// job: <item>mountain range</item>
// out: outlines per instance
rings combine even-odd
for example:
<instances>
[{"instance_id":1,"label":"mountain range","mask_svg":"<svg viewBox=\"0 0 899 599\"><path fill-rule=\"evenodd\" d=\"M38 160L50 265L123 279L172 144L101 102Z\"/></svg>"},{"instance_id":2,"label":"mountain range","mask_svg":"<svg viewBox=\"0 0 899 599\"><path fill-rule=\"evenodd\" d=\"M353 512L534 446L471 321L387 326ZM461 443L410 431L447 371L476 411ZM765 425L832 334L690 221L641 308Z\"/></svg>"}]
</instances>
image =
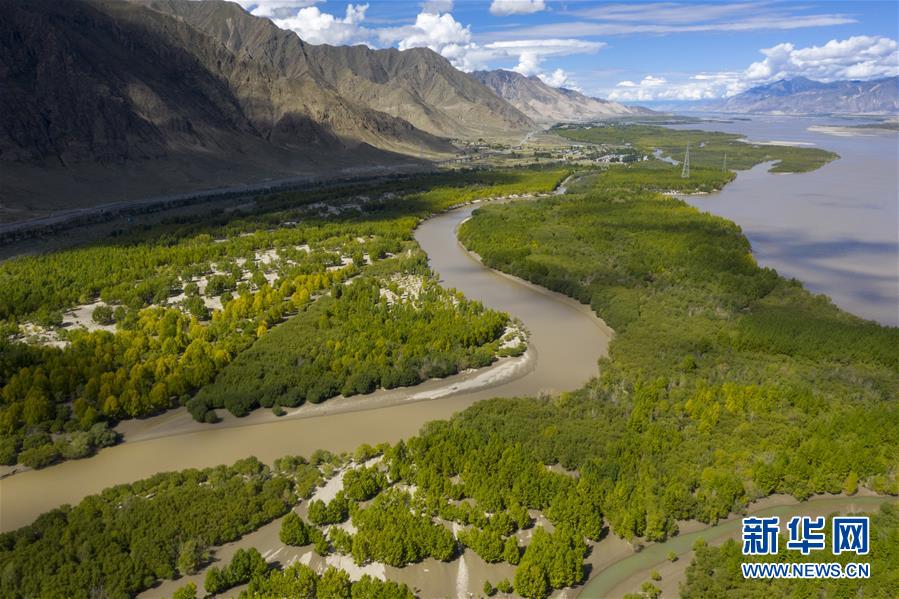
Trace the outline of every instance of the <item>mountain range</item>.
<instances>
[{"instance_id":1,"label":"mountain range","mask_svg":"<svg viewBox=\"0 0 899 599\"><path fill-rule=\"evenodd\" d=\"M801 77L784 79L765 85L755 87L721 101L702 104L699 108L723 112L788 114L896 114L899 110L899 77L891 77L865 81L839 81L824 83Z\"/></svg>"},{"instance_id":2,"label":"mountain range","mask_svg":"<svg viewBox=\"0 0 899 599\"><path fill-rule=\"evenodd\" d=\"M650 113L648 109L626 106L618 103L587 96L575 90L550 86L536 76L527 77L512 71L498 69L487 71L475 71L471 75L522 112L534 121L540 123L573 122Z\"/></svg>"},{"instance_id":3,"label":"mountain range","mask_svg":"<svg viewBox=\"0 0 899 599\"><path fill-rule=\"evenodd\" d=\"M363 168L425 165L421 159L449 156L455 150L448 138L523 131L535 126L526 115L427 48L404 51L310 45L266 19L254 17L234 3L215 0L4 0L0 18L0 155L0 221L63 208L270 179L335 172L361 172Z\"/></svg>"}]
</instances>

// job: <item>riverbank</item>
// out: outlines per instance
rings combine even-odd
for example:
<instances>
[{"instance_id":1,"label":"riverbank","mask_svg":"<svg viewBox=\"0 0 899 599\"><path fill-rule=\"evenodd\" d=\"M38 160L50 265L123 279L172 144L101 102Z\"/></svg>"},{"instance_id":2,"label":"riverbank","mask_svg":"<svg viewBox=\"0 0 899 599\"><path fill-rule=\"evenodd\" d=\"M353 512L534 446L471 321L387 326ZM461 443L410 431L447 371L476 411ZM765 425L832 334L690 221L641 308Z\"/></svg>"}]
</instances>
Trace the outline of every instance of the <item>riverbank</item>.
<instances>
[{"instance_id":1,"label":"riverbank","mask_svg":"<svg viewBox=\"0 0 899 599\"><path fill-rule=\"evenodd\" d=\"M285 455L308 455L321 448L336 452L353 451L361 444L392 443L416 434L427 421L445 419L479 401L493 397L520 397L577 389L596 375L599 358L607 357L611 331L589 308L570 298L484 267L458 243L455 230L480 204L471 204L423 220L414 236L429 257L432 268L440 274L442 284L521 320L529 334L529 348L519 363L512 359L496 364L497 369L515 363L519 369L500 380L478 380L486 371L459 375L455 378L428 382L424 386L384 393L383 398L351 398L328 407L328 401L289 417L277 418L265 411L218 425L204 425L190 421L183 410L145 420L135 420L124 429L127 442L105 449L89 459L67 461L47 469L22 472L0 481L0 531L12 530L33 521L38 515L65 503L73 504L108 487L148 477L159 472L214 466L254 455L267 463ZM382 402L369 409L364 406L371 399ZM477 379L478 388L469 386Z\"/></svg>"},{"instance_id":2,"label":"riverbank","mask_svg":"<svg viewBox=\"0 0 899 599\"><path fill-rule=\"evenodd\" d=\"M215 430L249 426L261 426L272 423L295 419L328 417L333 415L382 409L414 401L422 401L450 397L458 393L482 391L511 382L531 372L536 366L536 352L528 349L522 356L501 358L489 367L467 371L441 379L432 379L411 387L378 390L368 395L348 397L340 395L317 404L307 403L293 409L286 409L283 416L275 416L271 410L257 409L246 416L238 418L225 410L219 410L221 420L214 424L195 421L184 406L153 417L123 421L115 429L123 435L123 443L132 443L184 434L211 432Z\"/></svg>"},{"instance_id":3,"label":"riverbank","mask_svg":"<svg viewBox=\"0 0 899 599\"><path fill-rule=\"evenodd\" d=\"M753 254L760 264L774 268L785 277L798 279L813 292L826 294L840 307L858 316L892 326L899 324L899 269L899 241L896 234L898 181L896 167L899 155L895 131L846 125L846 120L785 117L754 117L750 120L726 124L698 124L690 128L721 130L744 136L754 144L773 139L787 139L832 150L841 157L816 170L787 177L774 175L761 165L738 173L737 178L721 190L703 197L683 197L690 205L736 222L751 243Z\"/></svg>"}]
</instances>

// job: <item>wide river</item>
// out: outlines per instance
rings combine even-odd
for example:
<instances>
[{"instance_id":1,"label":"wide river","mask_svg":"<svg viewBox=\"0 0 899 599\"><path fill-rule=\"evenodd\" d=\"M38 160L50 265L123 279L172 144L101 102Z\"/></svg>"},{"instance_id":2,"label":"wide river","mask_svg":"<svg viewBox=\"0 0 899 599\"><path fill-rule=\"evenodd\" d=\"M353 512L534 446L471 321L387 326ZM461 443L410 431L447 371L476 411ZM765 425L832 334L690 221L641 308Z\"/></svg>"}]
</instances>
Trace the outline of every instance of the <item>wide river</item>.
<instances>
[{"instance_id":1,"label":"wide river","mask_svg":"<svg viewBox=\"0 0 899 599\"><path fill-rule=\"evenodd\" d=\"M612 332L586 307L566 297L488 269L459 245L455 231L477 206L466 206L434 217L420 224L415 237L428 255L443 284L520 319L530 333L528 351L512 372L493 385L472 387L472 377L461 375L442 382L430 382L410 389L378 392L371 395L303 407L295 413L276 420L264 409L243 420L228 419L221 425L195 425L182 409L143 421L128 422L125 443L101 451L95 458L69 461L43 470L21 472L0 481L0 532L14 529L32 522L36 516L62 504L72 504L111 485L131 482L164 471L215 466L252 455L268 463L283 455L308 455L318 447L337 452L353 450L363 443L393 442L416 434L425 422L448 417L482 399L493 397L512 397L579 388L597 373L597 361L606 354ZM441 396L435 399L422 399L429 394Z\"/></svg>"},{"instance_id":2,"label":"wide river","mask_svg":"<svg viewBox=\"0 0 899 599\"><path fill-rule=\"evenodd\" d=\"M856 315L890 325L899 325L899 154L899 136L896 132L844 129L861 121L813 117L753 116L748 120L680 125L672 128L723 131L745 135L750 141L786 143L823 148L840 154L839 159L811 173L795 174L769 174L763 165L739 173L735 181L716 194L684 198L692 205L734 221L742 227L760 264L775 268L780 274L801 280L812 292L828 294L838 306Z\"/></svg>"}]
</instances>

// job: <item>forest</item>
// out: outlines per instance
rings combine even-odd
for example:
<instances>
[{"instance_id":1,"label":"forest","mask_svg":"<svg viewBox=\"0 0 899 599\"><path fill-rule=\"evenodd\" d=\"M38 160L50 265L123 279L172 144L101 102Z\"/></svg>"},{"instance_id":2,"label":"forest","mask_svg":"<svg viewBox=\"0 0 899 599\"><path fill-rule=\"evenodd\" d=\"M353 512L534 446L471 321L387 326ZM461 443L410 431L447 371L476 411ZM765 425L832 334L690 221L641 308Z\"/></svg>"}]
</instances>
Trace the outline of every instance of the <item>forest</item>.
<instances>
[{"instance_id":1,"label":"forest","mask_svg":"<svg viewBox=\"0 0 899 599\"><path fill-rule=\"evenodd\" d=\"M616 330L608 361L600 365L601 376L587 387L554 400L498 401L476 405L460 417L474 427L528 445L546 463L559 462L568 468L598 468L610 474L602 506L614 533L627 537L663 538L676 530L675 521L688 516L712 522L751 500L777 491L803 498L819 492L839 492L852 477L878 492L898 493L899 408L894 401L899 387L899 330L858 319L769 270L757 266L738 227L727 220L701 213L678 200L643 191L623 191L616 180L607 190L602 174L584 194L514 206L484 206L461 229L459 237L489 265L569 295L590 306ZM532 439L530 432L548 427L553 432Z\"/></svg>"},{"instance_id":2,"label":"forest","mask_svg":"<svg viewBox=\"0 0 899 599\"><path fill-rule=\"evenodd\" d=\"M481 401L448 420L427 423L418 435L390 446L362 447L354 457L326 454L280 460L271 469L251 459L226 468L168 474L111 490L41 516L33 525L0 536L0 590L4 596L62 595L80 597L100 587L114 596L134 594L162 579L207 567L214 547L284 515L279 533L284 543L402 567L429 558L454 561L467 547L488 562L516 565L514 578L496 584L530 599L585 581L584 558L605 534L615 534L637 547L676 535L683 519L713 523L774 492L804 499L816 493L856 493L861 486L882 494L899 495L899 330L859 319L755 262L746 239L734 223L698 211L658 191L696 191L726 184L732 175L707 167L697 179L680 180L679 169L649 162L579 175L567 195L479 208L460 229L460 239L488 265L568 295L589 306L617 332L595 379L579 390L559 394ZM399 225L394 246L370 266L344 265L340 280L316 284L318 299L305 305L301 314L267 330L207 374L199 389L228 374L229 364L258 369L265 393L230 399L236 410L314 399L295 379L282 387L264 365L275 358L265 343L286 326L319 333L329 353L338 346L324 331L396 309L401 330L414 330L414 319L405 320L404 292L411 305L432 293L435 301L421 313L446 325L447 331L421 333L425 343L441 343L447 361L475 359L462 348L488 347L506 321L467 303L468 317L479 321L469 344L459 339L452 316L439 308L450 296L422 285L417 299L392 274L425 276L421 257ZM300 565L266 570L250 551L236 565L215 563L206 569L212 588L248 583L247 596L311 596L325 588L345 597L410 596L411 590L366 578L353 583L337 570L316 573ZM897 570L896 508L879 513L875 576L868 580L802 582L807 595L894 596L895 577L877 574ZM719 592L739 596L778 596L783 586L758 587L733 577L734 549L726 544L719 548L699 547L683 592L697 597ZM418 217L478 192L462 187L425 192L346 219L360 226L389 220L404 209ZM315 354L341 391L353 377L339 378L341 362L295 334L279 341L297 351L294 370ZM304 519L293 508L336 472L344 472L343 489L330 502L311 500ZM411 376L386 343L378 363L366 366L367 377ZM212 329L194 317L160 315L154 326ZM24 354L5 361L3 374L25 369L31 347L19 344ZM564 173L529 173L532 184L551 188ZM336 314L342 322L315 329ZM349 236L379 235L362 227ZM216 399L207 396L200 408L214 408ZM380 292L392 286L392 304ZM352 532L333 526L349 520Z\"/></svg>"},{"instance_id":3,"label":"forest","mask_svg":"<svg viewBox=\"0 0 899 599\"><path fill-rule=\"evenodd\" d=\"M360 276L345 286L335 286L330 296L319 299L298 315L272 330L226 366L212 383L204 387L187 404L195 418L202 420L209 408L226 408L235 415L243 416L256 407L295 407L304 402L317 403L339 394L346 396L369 393L377 389L413 385L430 378L442 378L466 369L487 366L494 360L508 321L508 315L489 310L441 287L431 278L425 255L418 250L413 256L391 259L391 270L418 277L422 285L408 301L391 301L380 291L389 285L389 278L374 276Z\"/></svg>"},{"instance_id":4,"label":"forest","mask_svg":"<svg viewBox=\"0 0 899 599\"><path fill-rule=\"evenodd\" d=\"M783 173L812 171L839 157L835 153L817 148L743 142L742 135L699 130L673 129L656 125L612 124L573 128L555 128L553 132L575 141L615 146L635 147L645 155L652 156L655 150L660 150L664 156L679 161L683 161L686 148L689 142L691 170L696 167L721 171L728 169L744 170L765 162L774 162L769 171Z\"/></svg>"},{"instance_id":5,"label":"forest","mask_svg":"<svg viewBox=\"0 0 899 599\"><path fill-rule=\"evenodd\" d=\"M395 387L493 362L508 318L437 286L411 233L421 218L473 198L552 190L567 173L554 169L462 173L310 193L283 193L258 199L252 212L176 219L85 246L0 263L0 462L40 468L63 459L86 456L118 439L108 428L123 419L147 416L186 404L196 419L215 423L217 407L242 416L258 406L280 409L343 394L367 393L379 387ZM89 331L73 322L71 309L99 301L91 316L92 322L114 325ZM248 368L259 380L253 386L243 377ZM273 347L279 347L276 363L270 363ZM290 353L278 346L289 338ZM28 334L36 326L42 335Z\"/></svg>"},{"instance_id":6,"label":"forest","mask_svg":"<svg viewBox=\"0 0 899 599\"><path fill-rule=\"evenodd\" d=\"M210 548L236 539L286 513L300 497L307 496L321 478L318 468L303 461L283 461L290 469L273 470L251 457L229 466L162 474L128 485L117 486L85 499L75 507L65 506L42 515L31 525L0 536L0 595L7 597L91 597L94 591L101 590L109 597L131 596L152 586L156 580L194 572L206 565Z\"/></svg>"}]
</instances>

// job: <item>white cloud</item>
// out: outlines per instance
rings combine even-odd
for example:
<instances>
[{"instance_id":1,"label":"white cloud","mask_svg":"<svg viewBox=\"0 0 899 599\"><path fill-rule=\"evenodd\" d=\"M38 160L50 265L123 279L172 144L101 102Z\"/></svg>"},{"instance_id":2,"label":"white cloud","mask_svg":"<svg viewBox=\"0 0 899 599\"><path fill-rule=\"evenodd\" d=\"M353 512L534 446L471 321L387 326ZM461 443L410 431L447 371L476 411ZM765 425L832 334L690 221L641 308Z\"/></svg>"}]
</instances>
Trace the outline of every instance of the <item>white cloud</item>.
<instances>
[{"instance_id":1,"label":"white cloud","mask_svg":"<svg viewBox=\"0 0 899 599\"><path fill-rule=\"evenodd\" d=\"M422 12L438 14L451 12L453 8L454 4L453 0L426 0L421 4Z\"/></svg>"},{"instance_id":2,"label":"white cloud","mask_svg":"<svg viewBox=\"0 0 899 599\"><path fill-rule=\"evenodd\" d=\"M822 81L831 81L843 79L866 79L889 76L899 74L899 53L896 41L885 37L863 36L856 36L843 40L831 40L824 45L797 49L791 43L783 43L771 48L760 50L767 58L759 62L753 63L746 71L746 76L750 81L763 82L800 76Z\"/></svg>"},{"instance_id":3,"label":"white cloud","mask_svg":"<svg viewBox=\"0 0 899 599\"><path fill-rule=\"evenodd\" d=\"M576 84L570 79L570 75L562 69L558 68L549 73L545 72L542 67L542 62L549 57L577 54L594 53L606 45L601 42L596 42L574 39L544 39L540 40L520 40L495 42L485 45L486 49L493 53L493 59L518 56L518 63L512 70L526 76L537 76L548 85L555 87L562 87L577 88Z\"/></svg>"},{"instance_id":4,"label":"white cloud","mask_svg":"<svg viewBox=\"0 0 899 599\"><path fill-rule=\"evenodd\" d=\"M403 37L399 40L398 47L401 50L417 47L428 47L439 52L443 47L451 45L468 45L471 41L471 28L461 25L450 13L438 14L423 12L417 15L415 25L403 28Z\"/></svg>"},{"instance_id":5,"label":"white cloud","mask_svg":"<svg viewBox=\"0 0 899 599\"><path fill-rule=\"evenodd\" d=\"M311 6L325 0L236 0L243 8L255 16L271 18L285 18L296 14L300 9Z\"/></svg>"},{"instance_id":6,"label":"white cloud","mask_svg":"<svg viewBox=\"0 0 899 599\"><path fill-rule=\"evenodd\" d=\"M541 73L537 75L544 83L552 87L564 87L580 91L578 87L574 82L570 80L570 76L567 72L560 68L556 68L552 73Z\"/></svg>"},{"instance_id":7,"label":"white cloud","mask_svg":"<svg viewBox=\"0 0 899 599\"><path fill-rule=\"evenodd\" d=\"M423 12L418 14L414 24L402 27L381 29L377 31L380 41L385 44L394 44L401 50L420 47L426 47L445 57L457 68L468 71L486 68L495 61L505 59L518 59L518 65L514 70L528 76L536 75L558 84L567 83L574 85L563 71L544 74L541 64L546 57L596 52L603 47L605 43L571 39L548 39L499 41L483 45L474 42L470 27L460 23L449 13L442 14Z\"/></svg>"},{"instance_id":8,"label":"white cloud","mask_svg":"<svg viewBox=\"0 0 899 599\"><path fill-rule=\"evenodd\" d=\"M298 34L301 39L312 44L321 44L342 45L367 42L371 37L372 31L361 25L364 20L369 4L347 4L344 18L338 18L331 14L322 12L315 5L300 9L294 16L271 19L279 28L292 30Z\"/></svg>"},{"instance_id":9,"label":"white cloud","mask_svg":"<svg viewBox=\"0 0 899 599\"><path fill-rule=\"evenodd\" d=\"M759 51L765 56L763 60L753 63L743 71L693 74L683 81L668 82L664 78L647 75L641 82L621 81L608 95L610 99L624 101L683 100L707 100L732 96L754 86L799 76L825 82L847 79L868 79L899 75L899 52L896 41L889 38L872 36L857 36L842 40L832 40L821 46L797 48L792 43L784 43Z\"/></svg>"},{"instance_id":10,"label":"white cloud","mask_svg":"<svg viewBox=\"0 0 899 599\"><path fill-rule=\"evenodd\" d=\"M545 0L492 0L490 8L490 13L497 16L506 16L516 14L529 14L545 10Z\"/></svg>"},{"instance_id":11,"label":"white cloud","mask_svg":"<svg viewBox=\"0 0 899 599\"><path fill-rule=\"evenodd\" d=\"M472 35L469 27L461 24L449 13L442 14L425 12L417 14L415 24L401 27L380 29L376 33L382 43L390 45L394 44L401 50L424 47L431 49L449 60L457 68L467 71L477 69L487 58L480 47L471 41Z\"/></svg>"},{"instance_id":12,"label":"white cloud","mask_svg":"<svg viewBox=\"0 0 899 599\"><path fill-rule=\"evenodd\" d=\"M717 98L728 94L729 90L736 89L739 80L735 74L720 73L716 74L700 74L691 76L688 80L681 82L670 82L664 77L657 77L649 74L637 83L628 80L619 82L616 86L608 95L609 99L617 101L691 100L693 101Z\"/></svg>"}]
</instances>

